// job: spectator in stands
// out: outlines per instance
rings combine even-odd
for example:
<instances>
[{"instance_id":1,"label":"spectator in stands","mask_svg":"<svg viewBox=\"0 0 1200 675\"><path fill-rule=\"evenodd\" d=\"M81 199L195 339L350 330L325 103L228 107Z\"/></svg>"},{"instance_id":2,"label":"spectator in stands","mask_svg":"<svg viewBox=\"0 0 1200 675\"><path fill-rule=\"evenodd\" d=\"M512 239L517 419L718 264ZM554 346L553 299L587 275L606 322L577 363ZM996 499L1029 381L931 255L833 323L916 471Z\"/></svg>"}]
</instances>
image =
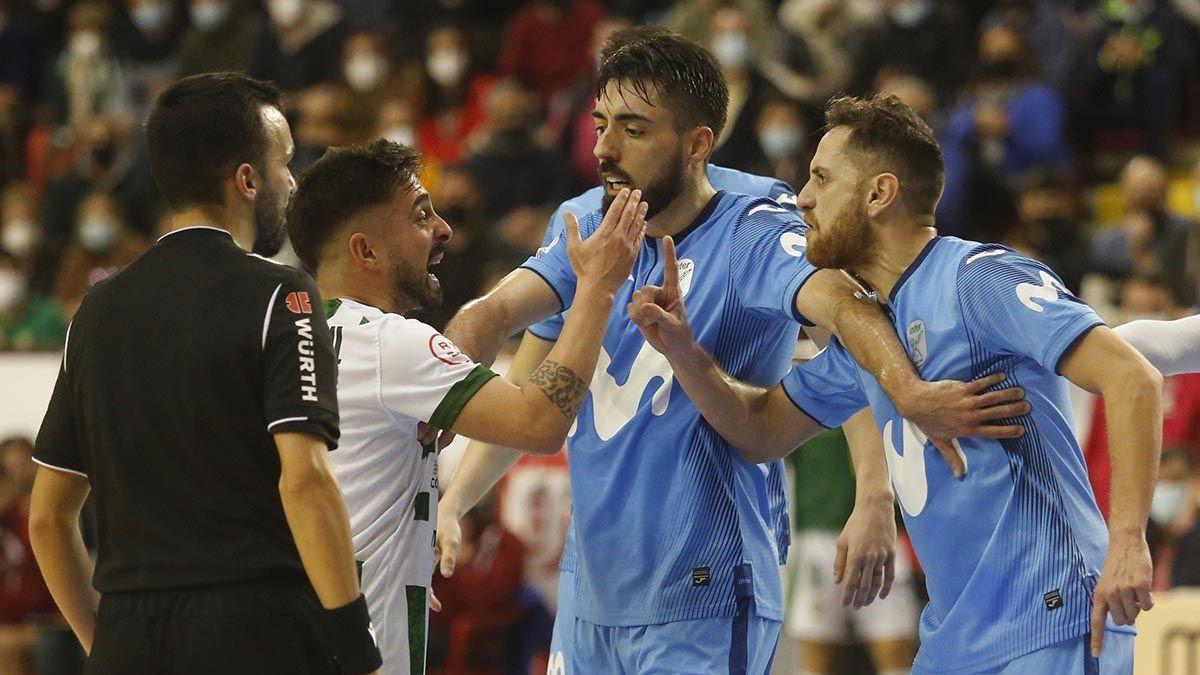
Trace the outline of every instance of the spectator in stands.
<instances>
[{"instance_id":1,"label":"spectator in stands","mask_svg":"<svg viewBox=\"0 0 1200 675\"><path fill-rule=\"evenodd\" d=\"M374 137L382 138L405 145L415 145L416 133L415 129L416 113L412 102L403 98L395 97L390 97L381 103L374 128Z\"/></svg>"},{"instance_id":2,"label":"spectator in stands","mask_svg":"<svg viewBox=\"0 0 1200 675\"><path fill-rule=\"evenodd\" d=\"M1168 178L1164 165L1153 157L1139 156L1128 162L1121 174L1121 188L1125 201L1125 213L1119 226L1100 231L1094 236L1091 246L1090 269L1109 278L1120 278L1132 273L1165 275L1189 305L1195 284L1187 275L1186 255L1191 237L1197 236L1198 225L1194 222L1169 212L1167 206Z\"/></svg>"},{"instance_id":3,"label":"spectator in stands","mask_svg":"<svg viewBox=\"0 0 1200 675\"><path fill-rule=\"evenodd\" d=\"M983 27L1003 23L1020 31L1026 44L1036 45L1036 50L1030 55L1036 64L1036 71L1055 89L1064 90L1070 83L1071 73L1086 23L1082 10L1091 0L1001 0L984 16Z\"/></svg>"},{"instance_id":4,"label":"spectator in stands","mask_svg":"<svg viewBox=\"0 0 1200 675\"><path fill-rule=\"evenodd\" d=\"M1086 249L1082 233L1079 201L1069 182L1061 173L1042 168L1026 174L1016 181L1018 223L1006 236L1005 243L1051 267L1074 293L1079 293L1087 261L1079 254Z\"/></svg>"},{"instance_id":5,"label":"spectator in stands","mask_svg":"<svg viewBox=\"0 0 1200 675\"><path fill-rule=\"evenodd\" d=\"M0 673L23 673L32 671L34 647L38 640L39 625L55 618L57 611L34 558L28 532L28 503L35 473L32 457L33 448L30 440L23 437L12 437L0 441L0 561Z\"/></svg>"},{"instance_id":6,"label":"spectator in stands","mask_svg":"<svg viewBox=\"0 0 1200 675\"><path fill-rule=\"evenodd\" d=\"M882 93L896 95L903 103L911 107L937 132L943 126L935 92L929 82L918 76L905 74L893 74L882 77L878 91Z\"/></svg>"},{"instance_id":7,"label":"spectator in stands","mask_svg":"<svg viewBox=\"0 0 1200 675\"><path fill-rule=\"evenodd\" d=\"M55 120L59 125L76 129L94 116L117 116L130 114L130 94L125 74L109 42L110 11L106 5L90 0L86 0L74 5L69 12L69 29L66 47L54 65L47 93L55 111Z\"/></svg>"},{"instance_id":8,"label":"spectator in stands","mask_svg":"<svg viewBox=\"0 0 1200 675\"><path fill-rule=\"evenodd\" d=\"M569 88L581 77L592 71L592 54L582 47L590 44L595 25L604 13L604 7L594 0L533 0L515 14L506 28L500 55L500 71L503 76L516 79L536 93L542 103L548 101L558 92Z\"/></svg>"},{"instance_id":9,"label":"spectator in stands","mask_svg":"<svg viewBox=\"0 0 1200 675\"><path fill-rule=\"evenodd\" d=\"M388 100L396 96L412 101L420 87L419 83L404 77L393 60L384 35L373 31L360 31L349 35L343 51L338 106L339 143L361 142L378 138L375 129L382 105Z\"/></svg>"},{"instance_id":10,"label":"spectator in stands","mask_svg":"<svg viewBox=\"0 0 1200 675\"><path fill-rule=\"evenodd\" d=\"M249 74L255 77L272 81L286 93L296 93L317 85L333 83L338 80L343 44L347 35L342 10L331 0L265 0L269 21L260 28L256 39Z\"/></svg>"},{"instance_id":11,"label":"spectator in stands","mask_svg":"<svg viewBox=\"0 0 1200 675\"><path fill-rule=\"evenodd\" d=\"M116 51L126 67L132 99L139 118L158 89L166 85L176 75L176 65L172 60L187 24L185 14L175 0L125 0L125 11L117 18L114 34Z\"/></svg>"},{"instance_id":12,"label":"spectator in stands","mask_svg":"<svg viewBox=\"0 0 1200 675\"><path fill-rule=\"evenodd\" d=\"M752 49L763 49L757 56L765 56L775 45L766 43L771 40L770 32L775 24L768 3L763 0L677 0L667 11L662 21L666 27L700 44L710 44L715 30L715 19L718 12L724 8L735 9L746 18L751 32L758 42Z\"/></svg>"},{"instance_id":13,"label":"spectator in stands","mask_svg":"<svg viewBox=\"0 0 1200 675\"><path fill-rule=\"evenodd\" d=\"M849 84L853 66L863 48L866 36L878 30L884 13L882 0L785 0L779 7L778 15L779 23L787 32L784 45L796 44L802 46L810 66L811 82L797 83L798 87L788 87L773 77L773 82L790 97L811 101L843 89Z\"/></svg>"},{"instance_id":14,"label":"spectator in stands","mask_svg":"<svg viewBox=\"0 0 1200 675\"><path fill-rule=\"evenodd\" d=\"M542 148L536 141L533 129L537 102L532 94L514 81L495 84L488 96L486 132L479 149L468 158L465 165L482 192L484 208L488 221L498 226L494 233L492 257L514 269L539 246L547 222L554 208L569 195L569 172L565 160L554 150Z\"/></svg>"},{"instance_id":15,"label":"spectator in stands","mask_svg":"<svg viewBox=\"0 0 1200 675\"><path fill-rule=\"evenodd\" d=\"M945 188L938 209L939 225L951 232L963 232L987 242L997 234L993 228L979 225L991 207L991 194L1005 190L1018 175L1036 168L1066 169L1069 164L1066 133L1066 107L1059 93L1037 78L1029 48L1020 32L1006 24L995 24L984 30L979 43L978 64L964 96L952 112L940 138L946 167Z\"/></svg>"},{"instance_id":16,"label":"spectator in stands","mask_svg":"<svg viewBox=\"0 0 1200 675\"><path fill-rule=\"evenodd\" d=\"M1151 529L1157 532L1160 543L1156 568L1156 591L1174 587L1200 587L1200 476L1197 472L1196 455L1179 449L1164 450L1160 466L1159 477L1151 507Z\"/></svg>"},{"instance_id":17,"label":"spectator in stands","mask_svg":"<svg viewBox=\"0 0 1200 675\"><path fill-rule=\"evenodd\" d=\"M940 105L951 103L966 78L972 54L972 29L967 24L956 2L933 0L884 0L885 16L880 28L864 36L864 47L854 65L850 88L856 92L876 89L881 76L898 73L919 75L933 86Z\"/></svg>"},{"instance_id":18,"label":"spectator in stands","mask_svg":"<svg viewBox=\"0 0 1200 675\"><path fill-rule=\"evenodd\" d=\"M775 97L764 101L758 114L755 127L757 141L766 161L750 168L752 172L777 178L798 189L807 182L809 163L811 158L808 127L803 114L798 105L783 97Z\"/></svg>"},{"instance_id":19,"label":"spectator in stands","mask_svg":"<svg viewBox=\"0 0 1200 675\"><path fill-rule=\"evenodd\" d=\"M752 48L750 20L742 11L733 5L718 9L713 18L711 36L708 46L721 70L729 89L729 104L726 124L716 143L716 148L709 159L713 164L746 171L768 163L756 136L755 125L769 85L759 72L755 53Z\"/></svg>"},{"instance_id":20,"label":"spectator in stands","mask_svg":"<svg viewBox=\"0 0 1200 675\"><path fill-rule=\"evenodd\" d=\"M204 73L230 71L246 72L250 69L256 40L262 28L260 17L247 9L242 0L188 0L191 28L183 35L176 58L179 77Z\"/></svg>"},{"instance_id":21,"label":"spectator in stands","mask_svg":"<svg viewBox=\"0 0 1200 675\"><path fill-rule=\"evenodd\" d=\"M426 40L424 65L427 77L424 89L424 110L417 133L418 144L426 162L455 163L465 156L469 140L485 120L484 101L493 81L492 77L474 70L466 34L458 26L444 25L430 32Z\"/></svg>"},{"instance_id":22,"label":"spectator in stands","mask_svg":"<svg viewBox=\"0 0 1200 675\"><path fill-rule=\"evenodd\" d=\"M1160 155L1164 152L1169 128L1180 100L1182 78L1187 70L1195 68L1196 46L1185 22L1167 3L1154 0L1098 0L1094 22L1086 37L1073 78L1076 95L1075 117L1087 137L1104 130L1133 130L1139 132L1139 148Z\"/></svg>"},{"instance_id":23,"label":"spectator in stands","mask_svg":"<svg viewBox=\"0 0 1200 675\"><path fill-rule=\"evenodd\" d=\"M68 169L50 181L42 193L40 210L48 245L59 252L73 235L78 208L84 196L89 192L98 190L112 193L121 206L131 228L145 235L153 231L162 210L161 199L151 177L134 160L129 119L93 117L80 124L74 149L74 157Z\"/></svg>"},{"instance_id":24,"label":"spectator in stands","mask_svg":"<svg viewBox=\"0 0 1200 675\"><path fill-rule=\"evenodd\" d=\"M27 275L17 260L7 253L0 252L0 350L45 350L61 348L65 339L68 323L57 305L42 295L29 289Z\"/></svg>"},{"instance_id":25,"label":"spectator in stands","mask_svg":"<svg viewBox=\"0 0 1200 675\"><path fill-rule=\"evenodd\" d=\"M0 191L0 249L12 256L31 277L35 274L42 249L43 233L37 218L37 208L30 189L27 184L12 182ZM31 285L36 286L31 278Z\"/></svg>"},{"instance_id":26,"label":"spectator in stands","mask_svg":"<svg viewBox=\"0 0 1200 675\"><path fill-rule=\"evenodd\" d=\"M11 9L15 0L0 0L0 186L20 175L22 168L21 154L22 150L21 134L28 120L26 104L33 101L31 97L36 93L37 68L35 38L26 22Z\"/></svg>"},{"instance_id":27,"label":"spectator in stands","mask_svg":"<svg viewBox=\"0 0 1200 675\"><path fill-rule=\"evenodd\" d=\"M145 240L127 227L119 207L111 195L96 191L85 197L79 207L73 243L65 253L55 285L55 297L69 315L73 315L80 302L92 285L114 274L138 257L147 247Z\"/></svg>"},{"instance_id":28,"label":"spectator in stands","mask_svg":"<svg viewBox=\"0 0 1200 675\"><path fill-rule=\"evenodd\" d=\"M1163 393L1163 447L1183 448L1195 458L1200 458L1200 374L1191 373L1165 378ZM1160 276L1134 275L1123 284L1120 312L1122 318L1121 323L1138 319L1178 319L1180 308L1170 283ZM1101 511L1107 518L1111 483L1111 465L1107 440L1107 430L1103 401L1098 399L1094 403L1091 425L1083 451L1087 463L1089 477Z\"/></svg>"}]
</instances>

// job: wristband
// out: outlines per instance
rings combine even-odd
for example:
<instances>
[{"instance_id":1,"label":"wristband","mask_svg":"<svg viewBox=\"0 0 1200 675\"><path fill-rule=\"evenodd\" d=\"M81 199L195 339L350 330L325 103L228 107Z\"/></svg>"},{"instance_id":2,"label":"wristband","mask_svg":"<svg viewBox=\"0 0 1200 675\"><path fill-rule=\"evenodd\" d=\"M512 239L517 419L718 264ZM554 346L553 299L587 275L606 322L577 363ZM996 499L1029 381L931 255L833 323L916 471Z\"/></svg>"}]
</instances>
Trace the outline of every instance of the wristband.
<instances>
[{"instance_id":1,"label":"wristband","mask_svg":"<svg viewBox=\"0 0 1200 675\"><path fill-rule=\"evenodd\" d=\"M342 607L323 611L323 622L333 655L338 662L341 672L348 675L372 672L378 670L382 664L382 659L372 630L365 596L360 595L356 600Z\"/></svg>"}]
</instances>

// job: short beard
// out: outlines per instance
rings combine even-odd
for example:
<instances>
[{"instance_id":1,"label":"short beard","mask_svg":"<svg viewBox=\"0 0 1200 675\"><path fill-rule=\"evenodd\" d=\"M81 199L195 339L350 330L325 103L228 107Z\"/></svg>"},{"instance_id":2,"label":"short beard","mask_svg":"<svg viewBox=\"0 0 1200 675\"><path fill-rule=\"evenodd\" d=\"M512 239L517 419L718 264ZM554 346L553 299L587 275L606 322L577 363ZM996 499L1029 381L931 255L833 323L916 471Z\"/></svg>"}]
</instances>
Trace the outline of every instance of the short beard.
<instances>
[{"instance_id":1,"label":"short beard","mask_svg":"<svg viewBox=\"0 0 1200 675\"><path fill-rule=\"evenodd\" d=\"M288 201L288 196L281 197L268 186L264 184L256 197L253 216L254 224L255 238L251 248L251 252L266 257L271 257L279 253L286 237L284 217Z\"/></svg>"},{"instance_id":2,"label":"short beard","mask_svg":"<svg viewBox=\"0 0 1200 675\"><path fill-rule=\"evenodd\" d=\"M855 205L838 217L827 223L818 223L817 235L809 241L806 255L810 263L819 268L844 269L854 269L868 258L874 246L873 235L869 225L865 205L855 199Z\"/></svg>"},{"instance_id":3,"label":"short beard","mask_svg":"<svg viewBox=\"0 0 1200 675\"><path fill-rule=\"evenodd\" d=\"M642 188L642 199L647 205L647 213L644 219L649 220L666 208L680 195L683 189L684 172L686 164L681 157L678 162L671 164L667 169L666 175L656 180L652 181ZM609 208L615 199L615 195L610 195L606 189L602 201L602 213L606 214ZM677 156L682 155L682 143L680 145Z\"/></svg>"},{"instance_id":4,"label":"short beard","mask_svg":"<svg viewBox=\"0 0 1200 675\"><path fill-rule=\"evenodd\" d=\"M428 272L423 268L413 270L406 267L401 261L397 260L393 265L391 272L393 289L396 294L397 304L407 309L408 305L415 304L417 308L423 311L431 311L439 309L443 302L443 294L440 285L432 286L428 278Z\"/></svg>"}]
</instances>

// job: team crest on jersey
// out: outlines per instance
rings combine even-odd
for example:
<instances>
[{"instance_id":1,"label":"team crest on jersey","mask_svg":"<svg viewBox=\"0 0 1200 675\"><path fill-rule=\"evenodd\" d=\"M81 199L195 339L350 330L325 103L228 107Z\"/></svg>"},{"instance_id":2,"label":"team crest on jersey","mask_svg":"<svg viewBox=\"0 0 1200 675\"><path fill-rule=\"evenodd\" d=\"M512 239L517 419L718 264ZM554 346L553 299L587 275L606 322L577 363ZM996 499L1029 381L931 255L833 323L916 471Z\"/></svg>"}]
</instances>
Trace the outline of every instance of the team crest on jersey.
<instances>
[{"instance_id":1,"label":"team crest on jersey","mask_svg":"<svg viewBox=\"0 0 1200 675\"><path fill-rule=\"evenodd\" d=\"M686 297L690 290L694 276L695 268L695 262L691 259L681 259L677 261L677 268L679 280L681 297Z\"/></svg>"},{"instance_id":2,"label":"team crest on jersey","mask_svg":"<svg viewBox=\"0 0 1200 675\"><path fill-rule=\"evenodd\" d=\"M461 365L469 362L470 358L461 352L461 351L455 344L439 333L434 333L429 340L429 349L432 355L439 360L449 365Z\"/></svg>"},{"instance_id":3,"label":"team crest on jersey","mask_svg":"<svg viewBox=\"0 0 1200 675\"><path fill-rule=\"evenodd\" d=\"M309 293L302 291L290 292L285 298L285 304L292 313L299 314L312 314L312 309Z\"/></svg>"},{"instance_id":4,"label":"team crest on jersey","mask_svg":"<svg viewBox=\"0 0 1200 675\"><path fill-rule=\"evenodd\" d=\"M927 346L926 327L923 320L917 319L909 324L906 330L906 339L911 359L916 367L922 366L928 357Z\"/></svg>"}]
</instances>

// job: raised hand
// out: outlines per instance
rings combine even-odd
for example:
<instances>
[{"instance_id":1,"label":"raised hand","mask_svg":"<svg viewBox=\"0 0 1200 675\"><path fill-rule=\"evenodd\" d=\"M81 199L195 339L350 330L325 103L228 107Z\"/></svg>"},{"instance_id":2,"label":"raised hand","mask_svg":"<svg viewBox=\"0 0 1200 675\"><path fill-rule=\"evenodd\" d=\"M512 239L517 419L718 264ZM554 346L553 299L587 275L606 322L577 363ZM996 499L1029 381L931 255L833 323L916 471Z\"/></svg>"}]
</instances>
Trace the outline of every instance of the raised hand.
<instances>
[{"instance_id":1,"label":"raised hand","mask_svg":"<svg viewBox=\"0 0 1200 675\"><path fill-rule=\"evenodd\" d=\"M664 259L664 281L662 286L649 285L635 291L627 309L629 317L638 327L649 344L659 352L668 355L673 350L690 345L693 339L681 291L674 243L672 237L668 236L663 239Z\"/></svg>"},{"instance_id":2,"label":"raised hand","mask_svg":"<svg viewBox=\"0 0 1200 675\"><path fill-rule=\"evenodd\" d=\"M574 214L568 211L564 216L568 257L580 284L593 284L603 291L613 293L627 280L644 238L648 205L641 201L641 190L623 189L614 200L604 217L598 229L585 241L581 239L579 224Z\"/></svg>"}]
</instances>

